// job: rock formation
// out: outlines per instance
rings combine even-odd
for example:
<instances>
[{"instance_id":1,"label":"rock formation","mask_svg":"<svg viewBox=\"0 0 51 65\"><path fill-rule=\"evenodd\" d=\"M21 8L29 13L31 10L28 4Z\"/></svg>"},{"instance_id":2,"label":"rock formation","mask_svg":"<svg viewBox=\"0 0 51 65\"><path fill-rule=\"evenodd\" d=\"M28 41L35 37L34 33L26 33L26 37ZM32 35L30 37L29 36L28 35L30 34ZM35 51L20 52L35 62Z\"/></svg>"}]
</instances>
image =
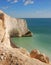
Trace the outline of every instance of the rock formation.
<instances>
[{"instance_id":1,"label":"rock formation","mask_svg":"<svg viewBox=\"0 0 51 65\"><path fill-rule=\"evenodd\" d=\"M37 59L31 57L29 52L25 49L21 47L18 47L14 46L12 40L11 41L11 36L16 36L14 35L19 36L28 36L26 35L30 36L31 32L28 30L26 22L22 19L16 19L9 16L1 11L0 12L0 65L51 65L51 64L48 63L48 64L41 61Z\"/></svg>"},{"instance_id":2,"label":"rock formation","mask_svg":"<svg viewBox=\"0 0 51 65\"><path fill-rule=\"evenodd\" d=\"M20 36L18 37L25 36L32 36L32 35L28 28L27 29L27 25L26 20L22 19L18 19L11 17L4 13L5 12L0 11L0 20L2 20L3 26L4 26L6 31L6 35L10 36L8 35L13 36ZM28 33L28 34L27 35L27 33Z\"/></svg>"},{"instance_id":3,"label":"rock formation","mask_svg":"<svg viewBox=\"0 0 51 65\"><path fill-rule=\"evenodd\" d=\"M30 56L33 58L35 58L45 63L48 63L49 65L49 58L44 54L42 54L39 52L40 51L35 49L30 52Z\"/></svg>"},{"instance_id":4,"label":"rock formation","mask_svg":"<svg viewBox=\"0 0 51 65\"><path fill-rule=\"evenodd\" d=\"M34 58L31 58L28 53L28 55L27 56L27 52L24 51L23 53L19 48L8 48L2 45L0 45L0 65L51 65L51 64L44 63ZM26 54L25 55L25 53L26 53Z\"/></svg>"},{"instance_id":5,"label":"rock formation","mask_svg":"<svg viewBox=\"0 0 51 65\"><path fill-rule=\"evenodd\" d=\"M26 20L22 19L18 19L11 17L3 12L3 11L0 10L0 42L4 43L5 43L6 39L8 42L10 46L10 38L16 36L20 37L25 36L32 36L32 34L27 27L27 25ZM28 33L28 34L27 35L27 33ZM3 41L4 41L5 42L3 42Z\"/></svg>"}]
</instances>

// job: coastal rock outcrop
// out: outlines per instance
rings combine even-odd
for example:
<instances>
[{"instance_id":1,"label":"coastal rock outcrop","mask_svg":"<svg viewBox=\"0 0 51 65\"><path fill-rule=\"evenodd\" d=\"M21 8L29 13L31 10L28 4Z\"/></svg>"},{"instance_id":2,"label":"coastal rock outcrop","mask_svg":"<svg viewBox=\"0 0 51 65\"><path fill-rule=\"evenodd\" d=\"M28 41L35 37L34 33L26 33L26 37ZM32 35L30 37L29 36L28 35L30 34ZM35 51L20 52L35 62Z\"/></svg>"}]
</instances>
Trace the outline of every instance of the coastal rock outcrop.
<instances>
[{"instance_id":1,"label":"coastal rock outcrop","mask_svg":"<svg viewBox=\"0 0 51 65\"><path fill-rule=\"evenodd\" d=\"M0 12L0 65L51 65L51 64L47 63L45 63L39 60L40 59L32 58L29 52L25 49L21 47L18 47L14 45L11 39L11 36L20 36L18 37L26 35L27 37L27 35L30 36L31 32L28 30L26 22L22 19L16 19L9 16L1 11ZM39 52L37 53L39 54ZM36 55L35 54L35 56L36 56ZM39 56L39 57L40 57L41 56Z\"/></svg>"},{"instance_id":2,"label":"coastal rock outcrop","mask_svg":"<svg viewBox=\"0 0 51 65\"><path fill-rule=\"evenodd\" d=\"M26 56L28 55L23 53L18 49L20 48L8 48L3 45L0 45L0 65L51 65L51 64L48 64L40 61L34 58L31 58L30 56Z\"/></svg>"},{"instance_id":3,"label":"coastal rock outcrop","mask_svg":"<svg viewBox=\"0 0 51 65\"><path fill-rule=\"evenodd\" d=\"M5 29L5 32L8 37L11 36L19 36L17 37L26 36L32 36L32 34L28 28L27 25L26 20L22 19L18 19L11 17L3 12L3 11L0 10L0 22L1 20Z\"/></svg>"},{"instance_id":4,"label":"coastal rock outcrop","mask_svg":"<svg viewBox=\"0 0 51 65\"><path fill-rule=\"evenodd\" d=\"M40 51L35 49L30 52L30 56L33 58L35 58L45 63L48 63L49 65L49 59L46 55L39 52Z\"/></svg>"}]
</instances>

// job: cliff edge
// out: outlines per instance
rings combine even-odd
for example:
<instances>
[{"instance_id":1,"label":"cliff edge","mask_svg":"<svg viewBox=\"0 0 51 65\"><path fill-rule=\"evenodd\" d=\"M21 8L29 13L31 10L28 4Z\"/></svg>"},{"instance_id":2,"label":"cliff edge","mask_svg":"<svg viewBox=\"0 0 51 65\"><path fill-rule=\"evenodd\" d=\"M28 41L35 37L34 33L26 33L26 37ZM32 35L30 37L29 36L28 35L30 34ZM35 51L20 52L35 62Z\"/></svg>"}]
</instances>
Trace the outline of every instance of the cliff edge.
<instances>
[{"instance_id":1,"label":"cliff edge","mask_svg":"<svg viewBox=\"0 0 51 65\"><path fill-rule=\"evenodd\" d=\"M47 62L46 63L41 61L42 57L39 57L40 55L39 54L36 54L36 56L34 56L35 55L35 50L30 53L25 49L20 47L15 47L14 45L13 46L11 44L13 44L12 40L11 40L11 36L19 36L20 38L21 36L27 36L27 35L30 36L31 35L31 33L27 27L26 21L22 19L16 19L9 16L1 11L0 11L0 65L51 65L49 62ZM46 57L43 57L45 59ZM40 60L39 59L40 58ZM32 55L33 54L33 55ZM37 57L38 57L38 58ZM46 61L46 60L45 60Z\"/></svg>"},{"instance_id":2,"label":"cliff edge","mask_svg":"<svg viewBox=\"0 0 51 65\"><path fill-rule=\"evenodd\" d=\"M5 29L6 36L7 34L9 36L10 34L11 37L16 36L20 37L23 36L32 36L32 34L28 28L27 25L26 20L22 19L18 19L11 17L3 12L3 11L0 10L0 19L1 23L0 24L2 24Z\"/></svg>"}]
</instances>

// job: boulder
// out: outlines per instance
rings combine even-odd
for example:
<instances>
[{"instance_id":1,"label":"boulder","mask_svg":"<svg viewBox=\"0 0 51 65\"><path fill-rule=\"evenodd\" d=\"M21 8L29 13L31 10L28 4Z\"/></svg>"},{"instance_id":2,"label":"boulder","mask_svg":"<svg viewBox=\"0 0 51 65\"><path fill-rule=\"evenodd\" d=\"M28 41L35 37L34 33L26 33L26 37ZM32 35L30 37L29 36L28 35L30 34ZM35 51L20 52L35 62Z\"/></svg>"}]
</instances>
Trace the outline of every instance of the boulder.
<instances>
[{"instance_id":1,"label":"boulder","mask_svg":"<svg viewBox=\"0 0 51 65\"><path fill-rule=\"evenodd\" d=\"M35 50L37 49L33 50L30 52L30 56L33 58L35 58L45 63L48 63L49 65L49 58L44 54L42 54L38 51L40 50Z\"/></svg>"}]
</instances>

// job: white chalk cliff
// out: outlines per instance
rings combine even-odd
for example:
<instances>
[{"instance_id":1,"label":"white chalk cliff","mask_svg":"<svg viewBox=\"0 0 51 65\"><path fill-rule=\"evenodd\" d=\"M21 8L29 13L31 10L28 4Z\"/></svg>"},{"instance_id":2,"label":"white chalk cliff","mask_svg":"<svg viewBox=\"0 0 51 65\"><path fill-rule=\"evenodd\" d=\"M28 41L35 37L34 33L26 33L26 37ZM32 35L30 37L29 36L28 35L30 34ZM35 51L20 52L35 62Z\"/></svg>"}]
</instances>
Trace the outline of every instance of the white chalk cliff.
<instances>
[{"instance_id":1,"label":"white chalk cliff","mask_svg":"<svg viewBox=\"0 0 51 65\"><path fill-rule=\"evenodd\" d=\"M30 36L26 33L29 33L31 36L31 33L27 27L27 25L26 20L22 19L17 19L9 16L2 11L0 9L0 20L4 21L3 22L3 24L5 28L6 32L7 35L14 36L15 35L20 37L22 36ZM26 35L26 34L27 34L28 35Z\"/></svg>"},{"instance_id":2,"label":"white chalk cliff","mask_svg":"<svg viewBox=\"0 0 51 65\"><path fill-rule=\"evenodd\" d=\"M37 53L38 51L36 52L36 56L34 56L35 54L34 53L35 53L35 50L34 50L30 53L25 49L24 48L18 47L17 48L15 47L14 49L13 46L11 45L13 43L11 42L11 36L19 36L20 37L20 36L30 36L31 35L31 33L27 27L26 21L24 19L15 19L15 18L13 18L4 13L4 12L0 11L0 65L51 65L49 62L49 60L48 59L46 59L46 56L43 55L42 54ZM42 62L43 59L45 60L45 62ZM40 55L42 55L41 58ZM44 58L42 59L42 57ZM46 60L48 61L46 62ZM40 60L39 60L40 57ZM32 54L33 53L33 54ZM45 62L46 62L46 63Z\"/></svg>"},{"instance_id":3,"label":"white chalk cliff","mask_svg":"<svg viewBox=\"0 0 51 65\"><path fill-rule=\"evenodd\" d=\"M26 20L22 19L18 19L11 17L3 12L3 11L0 10L0 41L1 43L4 39L5 42L6 38L9 43L10 44L9 40L10 37L15 36L21 37L24 36L32 36L32 34L27 27L27 25ZM2 33L3 33L3 34L2 35ZM8 39L7 39L7 38L8 38Z\"/></svg>"}]
</instances>

